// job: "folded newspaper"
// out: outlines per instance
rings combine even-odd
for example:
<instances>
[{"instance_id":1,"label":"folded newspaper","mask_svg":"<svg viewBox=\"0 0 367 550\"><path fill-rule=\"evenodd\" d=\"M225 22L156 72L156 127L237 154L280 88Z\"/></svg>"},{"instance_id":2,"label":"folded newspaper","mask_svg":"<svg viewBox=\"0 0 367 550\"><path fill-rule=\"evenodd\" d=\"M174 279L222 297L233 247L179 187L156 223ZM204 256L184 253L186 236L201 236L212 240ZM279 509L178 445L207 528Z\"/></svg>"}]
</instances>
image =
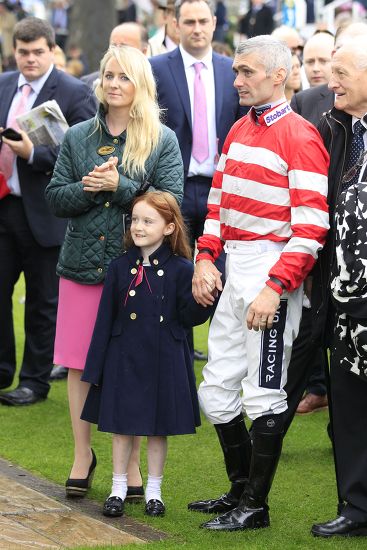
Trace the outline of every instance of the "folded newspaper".
<instances>
[{"instance_id":1,"label":"folded newspaper","mask_svg":"<svg viewBox=\"0 0 367 550\"><path fill-rule=\"evenodd\" d=\"M56 146L61 144L65 133L69 126L56 100L51 100L45 102L26 113L16 118L19 127L27 133L34 146L43 145L47 145Z\"/></svg>"}]
</instances>

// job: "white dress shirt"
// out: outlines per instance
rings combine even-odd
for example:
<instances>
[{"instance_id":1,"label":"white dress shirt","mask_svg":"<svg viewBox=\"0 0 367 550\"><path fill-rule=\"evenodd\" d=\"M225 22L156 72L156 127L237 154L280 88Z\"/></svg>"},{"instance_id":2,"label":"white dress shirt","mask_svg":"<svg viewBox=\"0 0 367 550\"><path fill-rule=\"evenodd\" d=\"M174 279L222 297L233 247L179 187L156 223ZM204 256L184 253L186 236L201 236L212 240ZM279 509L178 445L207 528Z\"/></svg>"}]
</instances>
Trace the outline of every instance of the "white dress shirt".
<instances>
[{"instance_id":1,"label":"white dress shirt","mask_svg":"<svg viewBox=\"0 0 367 550\"><path fill-rule=\"evenodd\" d=\"M205 57L199 60L195 58L183 49L181 45L179 46L183 61L188 87L190 99L192 126L193 124L194 94L195 69L193 65L198 62L202 62L204 65L201 72L201 77L205 88L207 107L208 135L209 147L209 156L202 164L191 156L188 174L189 177L197 175L212 177L218 161L218 144L216 128L215 97L215 84L212 57L212 48Z\"/></svg>"},{"instance_id":2,"label":"white dress shirt","mask_svg":"<svg viewBox=\"0 0 367 550\"><path fill-rule=\"evenodd\" d=\"M31 82L28 82L21 72L19 75L17 91L13 98L8 114L7 123L7 127L9 126L9 122L12 118L12 114L22 94L21 88L24 84L28 84L31 86L32 90L27 99L27 104L26 111L31 110L40 92L53 69L54 65L52 64L46 73L38 79ZM12 174L7 183L12 195L21 196L18 172L17 167L17 158L15 156ZM34 150L32 147L32 151L28 163L32 165L33 161Z\"/></svg>"}]
</instances>

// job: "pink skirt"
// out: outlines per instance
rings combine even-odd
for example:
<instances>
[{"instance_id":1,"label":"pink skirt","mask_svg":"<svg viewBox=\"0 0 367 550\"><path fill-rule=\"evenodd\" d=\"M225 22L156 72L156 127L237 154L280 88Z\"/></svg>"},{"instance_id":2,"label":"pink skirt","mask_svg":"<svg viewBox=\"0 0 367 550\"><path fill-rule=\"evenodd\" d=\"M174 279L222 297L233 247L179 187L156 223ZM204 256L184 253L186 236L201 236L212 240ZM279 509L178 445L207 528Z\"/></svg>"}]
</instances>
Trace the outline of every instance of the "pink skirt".
<instances>
[{"instance_id":1,"label":"pink skirt","mask_svg":"<svg viewBox=\"0 0 367 550\"><path fill-rule=\"evenodd\" d=\"M84 369L86 359L97 315L100 300L103 288L103 283L92 285L86 285L77 283L60 277L59 288L59 295L54 352L54 364L63 366L74 369L80 370Z\"/></svg>"}]
</instances>

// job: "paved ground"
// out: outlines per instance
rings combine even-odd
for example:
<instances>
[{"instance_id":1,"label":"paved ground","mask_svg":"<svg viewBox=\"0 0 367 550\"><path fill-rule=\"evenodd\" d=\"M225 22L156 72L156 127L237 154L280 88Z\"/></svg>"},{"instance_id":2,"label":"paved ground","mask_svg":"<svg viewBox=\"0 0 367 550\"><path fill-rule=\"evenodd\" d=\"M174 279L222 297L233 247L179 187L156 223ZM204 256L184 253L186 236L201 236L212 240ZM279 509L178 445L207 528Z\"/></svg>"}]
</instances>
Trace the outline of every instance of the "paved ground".
<instances>
[{"instance_id":1,"label":"paved ground","mask_svg":"<svg viewBox=\"0 0 367 550\"><path fill-rule=\"evenodd\" d=\"M113 546L119 546L131 543L143 544L150 541L161 540L167 537L164 533L157 531L128 517L108 519L101 514L101 504L88 499L74 500L66 499L64 488L60 486L36 477L0 458L0 550L52 549L75 548L79 546L88 547L108 545Z\"/></svg>"}]
</instances>

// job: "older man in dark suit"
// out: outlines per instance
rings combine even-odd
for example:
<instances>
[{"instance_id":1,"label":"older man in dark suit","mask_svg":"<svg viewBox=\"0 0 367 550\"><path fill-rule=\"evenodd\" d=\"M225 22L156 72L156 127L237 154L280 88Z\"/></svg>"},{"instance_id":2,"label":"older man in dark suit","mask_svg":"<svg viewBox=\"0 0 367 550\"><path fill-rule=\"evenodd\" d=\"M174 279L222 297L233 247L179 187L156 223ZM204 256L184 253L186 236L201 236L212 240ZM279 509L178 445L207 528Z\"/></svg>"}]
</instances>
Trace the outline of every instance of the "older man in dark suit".
<instances>
[{"instance_id":1,"label":"older man in dark suit","mask_svg":"<svg viewBox=\"0 0 367 550\"><path fill-rule=\"evenodd\" d=\"M58 281L55 271L60 246L64 237L66 222L53 216L49 210L44 197L44 191L50 179L59 148L43 145L34 146L26 133L20 130L22 140L18 141L3 138L0 154L0 169L6 181L2 189L0 204L0 386L3 390L12 384L16 365L16 360L12 310L12 297L14 286L23 271L26 287L25 316L25 344L18 388L0 395L0 402L9 405L29 405L46 398L49 390L48 380L52 365L58 290ZM55 42L53 29L47 22L33 17L24 19L16 25L14 35L15 57L19 71L0 74L0 130L14 123L16 113L25 112L52 98L57 101L69 125L91 118L95 110L89 87L53 67L53 57Z\"/></svg>"}]
</instances>

